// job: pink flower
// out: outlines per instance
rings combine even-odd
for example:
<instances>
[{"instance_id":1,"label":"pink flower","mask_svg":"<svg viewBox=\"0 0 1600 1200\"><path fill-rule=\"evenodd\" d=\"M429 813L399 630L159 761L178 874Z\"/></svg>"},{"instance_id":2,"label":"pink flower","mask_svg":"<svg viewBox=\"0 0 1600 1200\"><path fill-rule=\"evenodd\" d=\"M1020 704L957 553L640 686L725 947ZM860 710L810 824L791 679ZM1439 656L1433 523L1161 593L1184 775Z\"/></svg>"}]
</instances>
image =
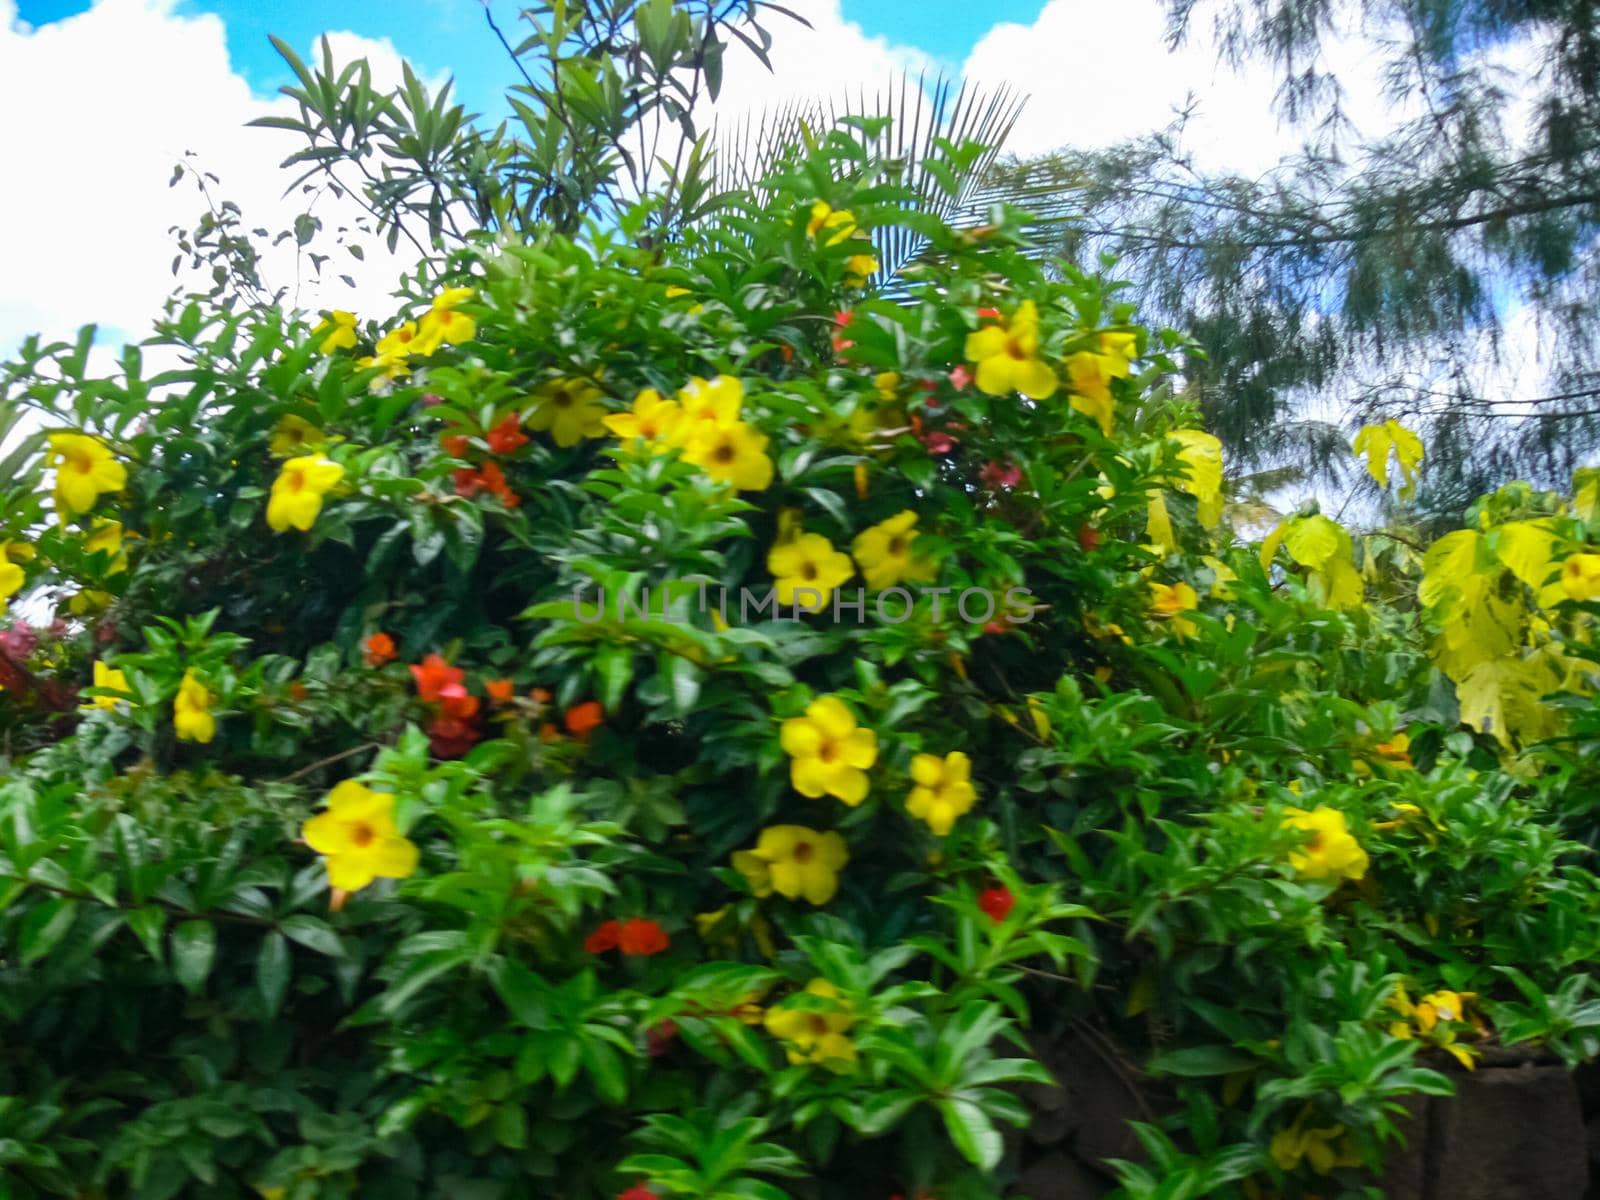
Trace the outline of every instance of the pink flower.
<instances>
[{"instance_id":1,"label":"pink flower","mask_svg":"<svg viewBox=\"0 0 1600 1200\"><path fill-rule=\"evenodd\" d=\"M987 487L997 490L1010 490L1018 486L1022 480L1022 473L1020 468L1013 464L1002 465L999 461L990 460L980 471L980 481Z\"/></svg>"},{"instance_id":2,"label":"pink flower","mask_svg":"<svg viewBox=\"0 0 1600 1200\"><path fill-rule=\"evenodd\" d=\"M950 373L949 378L952 385L956 390L964 390L970 386L974 377L965 364L958 364Z\"/></svg>"}]
</instances>

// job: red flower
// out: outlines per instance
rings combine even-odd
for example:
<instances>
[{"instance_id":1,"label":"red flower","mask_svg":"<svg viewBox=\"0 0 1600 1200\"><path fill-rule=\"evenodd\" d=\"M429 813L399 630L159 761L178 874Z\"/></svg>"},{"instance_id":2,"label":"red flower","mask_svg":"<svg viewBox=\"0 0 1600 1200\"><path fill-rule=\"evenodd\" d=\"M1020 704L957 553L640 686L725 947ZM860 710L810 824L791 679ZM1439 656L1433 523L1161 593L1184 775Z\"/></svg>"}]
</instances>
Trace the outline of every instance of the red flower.
<instances>
[{"instance_id":1,"label":"red flower","mask_svg":"<svg viewBox=\"0 0 1600 1200\"><path fill-rule=\"evenodd\" d=\"M441 435L440 440L441 445L451 457L464 458L468 452L470 438L466 435Z\"/></svg>"},{"instance_id":2,"label":"red flower","mask_svg":"<svg viewBox=\"0 0 1600 1200\"><path fill-rule=\"evenodd\" d=\"M978 895L978 907L996 924L1003 922L1015 906L1015 897L1009 889L1001 884L987 888Z\"/></svg>"},{"instance_id":3,"label":"red flower","mask_svg":"<svg viewBox=\"0 0 1600 1200\"><path fill-rule=\"evenodd\" d=\"M420 665L410 665L410 670L414 678L419 698L424 701L435 702L448 698L459 698L467 695L463 682L463 669L452 667L438 654L429 654Z\"/></svg>"},{"instance_id":4,"label":"red flower","mask_svg":"<svg viewBox=\"0 0 1600 1200\"><path fill-rule=\"evenodd\" d=\"M504 455L512 453L530 440L521 430L518 414L512 413L507 416L488 432L486 440L490 450L495 454Z\"/></svg>"},{"instance_id":5,"label":"red flower","mask_svg":"<svg viewBox=\"0 0 1600 1200\"><path fill-rule=\"evenodd\" d=\"M454 469L453 476L454 490L459 497L470 500L486 487L484 479L477 470L467 467Z\"/></svg>"},{"instance_id":6,"label":"red flower","mask_svg":"<svg viewBox=\"0 0 1600 1200\"><path fill-rule=\"evenodd\" d=\"M497 704L504 704L511 701L515 692L515 684L511 679L507 678L486 681L485 689L491 701Z\"/></svg>"},{"instance_id":7,"label":"red flower","mask_svg":"<svg viewBox=\"0 0 1600 1200\"><path fill-rule=\"evenodd\" d=\"M1000 310L994 307L981 307L977 309L977 315L980 319L997 320L1001 319L1001 315Z\"/></svg>"},{"instance_id":8,"label":"red flower","mask_svg":"<svg viewBox=\"0 0 1600 1200\"><path fill-rule=\"evenodd\" d=\"M579 738L585 738L596 728L604 723L604 710L598 702L590 700L576 705L568 709L565 715L564 722L568 732Z\"/></svg>"},{"instance_id":9,"label":"red flower","mask_svg":"<svg viewBox=\"0 0 1600 1200\"><path fill-rule=\"evenodd\" d=\"M436 758L453 759L463 757L482 737L481 731L472 720L447 714L439 715L428 727L431 751ZM476 698L466 697L475 710L477 703Z\"/></svg>"},{"instance_id":10,"label":"red flower","mask_svg":"<svg viewBox=\"0 0 1600 1200\"><path fill-rule=\"evenodd\" d=\"M1011 632L1012 626L1010 622L998 620L993 620L986 623L983 627L983 633L986 635L1003 635Z\"/></svg>"},{"instance_id":11,"label":"red flower","mask_svg":"<svg viewBox=\"0 0 1600 1200\"><path fill-rule=\"evenodd\" d=\"M958 444L958 440L943 432L930 432L922 439L930 455L938 456L950 454Z\"/></svg>"},{"instance_id":12,"label":"red flower","mask_svg":"<svg viewBox=\"0 0 1600 1200\"><path fill-rule=\"evenodd\" d=\"M843 337L842 331L848 327L853 318L853 313L849 310L837 310L834 315L834 324L836 332L832 336L832 346L835 352L841 352L854 346L854 342Z\"/></svg>"},{"instance_id":13,"label":"red flower","mask_svg":"<svg viewBox=\"0 0 1600 1200\"><path fill-rule=\"evenodd\" d=\"M990 460L980 471L980 480L984 485L996 490L1010 490L1019 485L1022 479L1021 469L1013 464L1003 465L997 461Z\"/></svg>"},{"instance_id":14,"label":"red flower","mask_svg":"<svg viewBox=\"0 0 1600 1200\"><path fill-rule=\"evenodd\" d=\"M965 364L958 364L950 373L949 379L953 387L957 390L964 390L973 383L974 376Z\"/></svg>"},{"instance_id":15,"label":"red flower","mask_svg":"<svg viewBox=\"0 0 1600 1200\"><path fill-rule=\"evenodd\" d=\"M492 460L484 463L479 473L483 486L493 493L506 508L515 508L521 503L521 497L511 490L499 465Z\"/></svg>"},{"instance_id":16,"label":"red flower","mask_svg":"<svg viewBox=\"0 0 1600 1200\"><path fill-rule=\"evenodd\" d=\"M648 1056L654 1058L662 1056L670 1049L678 1034L678 1028L675 1022L668 1018L651 1027L646 1034L646 1048Z\"/></svg>"},{"instance_id":17,"label":"red flower","mask_svg":"<svg viewBox=\"0 0 1600 1200\"><path fill-rule=\"evenodd\" d=\"M669 948L670 938L656 921L642 918L632 918L621 925L618 936L618 944L623 954L631 956L651 956L664 952Z\"/></svg>"},{"instance_id":18,"label":"red flower","mask_svg":"<svg viewBox=\"0 0 1600 1200\"><path fill-rule=\"evenodd\" d=\"M396 644L391 636L382 631L369 636L364 643L363 655L365 663L371 667L379 667L393 661L397 654Z\"/></svg>"},{"instance_id":19,"label":"red flower","mask_svg":"<svg viewBox=\"0 0 1600 1200\"><path fill-rule=\"evenodd\" d=\"M619 947L622 924L616 920L608 920L601 925L585 939L584 948L589 954L600 954Z\"/></svg>"},{"instance_id":20,"label":"red flower","mask_svg":"<svg viewBox=\"0 0 1600 1200\"><path fill-rule=\"evenodd\" d=\"M618 1195L617 1200L659 1200L656 1193L641 1184L630 1188Z\"/></svg>"},{"instance_id":21,"label":"red flower","mask_svg":"<svg viewBox=\"0 0 1600 1200\"><path fill-rule=\"evenodd\" d=\"M1101 542L1101 536L1097 528L1086 522L1081 524L1077 532L1077 539L1081 548L1086 551L1092 551L1098 548Z\"/></svg>"},{"instance_id":22,"label":"red flower","mask_svg":"<svg viewBox=\"0 0 1600 1200\"><path fill-rule=\"evenodd\" d=\"M480 705L479 699L464 692L459 695L453 693L442 696L439 702L439 714L441 718L462 721L475 717L479 713Z\"/></svg>"}]
</instances>

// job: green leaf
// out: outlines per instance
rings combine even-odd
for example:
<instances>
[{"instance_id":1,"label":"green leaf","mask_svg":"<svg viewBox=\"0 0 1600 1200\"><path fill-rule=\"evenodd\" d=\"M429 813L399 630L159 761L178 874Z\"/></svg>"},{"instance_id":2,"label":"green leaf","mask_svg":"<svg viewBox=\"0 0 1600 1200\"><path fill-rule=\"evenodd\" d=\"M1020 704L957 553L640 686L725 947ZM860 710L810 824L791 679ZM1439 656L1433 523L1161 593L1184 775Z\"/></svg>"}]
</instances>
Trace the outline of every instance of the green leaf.
<instances>
[{"instance_id":1,"label":"green leaf","mask_svg":"<svg viewBox=\"0 0 1600 1200\"><path fill-rule=\"evenodd\" d=\"M21 921L18 936L18 947L23 965L28 965L49 954L73 926L77 909L77 901L59 897L53 897L42 902L27 913Z\"/></svg>"},{"instance_id":2,"label":"green leaf","mask_svg":"<svg viewBox=\"0 0 1600 1200\"><path fill-rule=\"evenodd\" d=\"M282 933L275 930L268 933L261 944L256 963L256 985L269 1015L275 1015L281 1008L287 992L291 971L291 959L287 941Z\"/></svg>"},{"instance_id":3,"label":"green leaf","mask_svg":"<svg viewBox=\"0 0 1600 1200\"><path fill-rule=\"evenodd\" d=\"M306 914L297 914L282 921L279 927L282 933L295 942L307 948L330 957L341 958L345 953L344 945L336 932L322 919Z\"/></svg>"},{"instance_id":4,"label":"green leaf","mask_svg":"<svg viewBox=\"0 0 1600 1200\"><path fill-rule=\"evenodd\" d=\"M1226 1046L1213 1045L1183 1048L1158 1055L1150 1063L1151 1072L1191 1077L1223 1075L1260 1066L1260 1060L1251 1055Z\"/></svg>"},{"instance_id":5,"label":"green leaf","mask_svg":"<svg viewBox=\"0 0 1600 1200\"><path fill-rule=\"evenodd\" d=\"M179 925L171 934L171 960L174 977L191 994L202 987L210 973L215 958L216 940L215 929L208 920L190 920Z\"/></svg>"},{"instance_id":6,"label":"green leaf","mask_svg":"<svg viewBox=\"0 0 1600 1200\"><path fill-rule=\"evenodd\" d=\"M677 717L686 717L693 711L701 689L701 672L693 663L679 655L667 652L660 656L658 665L661 681L670 703L670 711Z\"/></svg>"},{"instance_id":7,"label":"green leaf","mask_svg":"<svg viewBox=\"0 0 1600 1200\"><path fill-rule=\"evenodd\" d=\"M957 1150L969 1161L984 1170L990 1170L998 1164L1003 1152L1002 1136L981 1108L971 1100L955 1098L940 1101L938 1105L946 1128Z\"/></svg>"}]
</instances>

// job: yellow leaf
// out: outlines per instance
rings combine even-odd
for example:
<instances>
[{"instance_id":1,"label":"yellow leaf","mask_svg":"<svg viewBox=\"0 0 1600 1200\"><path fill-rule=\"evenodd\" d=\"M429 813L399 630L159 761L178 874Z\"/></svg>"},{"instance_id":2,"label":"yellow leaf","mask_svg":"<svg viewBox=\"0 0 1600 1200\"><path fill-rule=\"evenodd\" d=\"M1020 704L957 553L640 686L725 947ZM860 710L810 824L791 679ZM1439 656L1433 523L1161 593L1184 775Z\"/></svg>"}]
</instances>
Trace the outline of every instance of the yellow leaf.
<instances>
[{"instance_id":1,"label":"yellow leaf","mask_svg":"<svg viewBox=\"0 0 1600 1200\"><path fill-rule=\"evenodd\" d=\"M1147 533L1150 544L1156 547L1164 554L1176 553L1177 546L1168 511L1163 496L1159 493L1154 493L1148 504Z\"/></svg>"},{"instance_id":2,"label":"yellow leaf","mask_svg":"<svg viewBox=\"0 0 1600 1200\"><path fill-rule=\"evenodd\" d=\"M1177 484L1179 489L1195 497L1199 503L1199 520L1208 528L1215 527L1220 520L1222 509L1222 482L1223 474L1222 445L1216 437L1203 431L1190 429L1172 432L1169 437L1183 445L1178 457L1187 469L1187 477Z\"/></svg>"},{"instance_id":3,"label":"yellow leaf","mask_svg":"<svg viewBox=\"0 0 1600 1200\"><path fill-rule=\"evenodd\" d=\"M1547 520L1511 522L1500 526L1491 534L1499 560L1522 582L1539 594L1539 603L1546 608L1561 601L1562 595L1559 579L1552 579L1556 572L1553 551L1556 535L1551 522Z\"/></svg>"},{"instance_id":4,"label":"yellow leaf","mask_svg":"<svg viewBox=\"0 0 1600 1200\"><path fill-rule=\"evenodd\" d=\"M1424 576L1419 588L1419 599L1424 606L1431 607L1441 602L1452 589L1460 589L1477 570L1477 564L1480 534L1471 530L1459 530L1443 536L1431 546L1424 556Z\"/></svg>"},{"instance_id":5,"label":"yellow leaf","mask_svg":"<svg viewBox=\"0 0 1600 1200\"><path fill-rule=\"evenodd\" d=\"M1348 558L1333 558L1315 577L1324 593L1324 603L1331 609L1345 609L1359 606L1364 598L1363 582L1359 573Z\"/></svg>"},{"instance_id":6,"label":"yellow leaf","mask_svg":"<svg viewBox=\"0 0 1600 1200\"><path fill-rule=\"evenodd\" d=\"M1352 442L1352 451L1358 455L1365 453L1367 470L1381 488L1388 487L1388 462L1392 450L1406 482L1399 493L1406 499L1415 491L1419 465L1424 455L1424 447L1419 437L1391 418L1380 425L1368 425L1358 431Z\"/></svg>"},{"instance_id":7,"label":"yellow leaf","mask_svg":"<svg viewBox=\"0 0 1600 1200\"><path fill-rule=\"evenodd\" d=\"M1262 542L1259 552L1259 557L1263 570L1270 570L1272 563L1289 527L1289 523L1286 519L1278 525Z\"/></svg>"},{"instance_id":8,"label":"yellow leaf","mask_svg":"<svg viewBox=\"0 0 1600 1200\"><path fill-rule=\"evenodd\" d=\"M1284 543L1296 562L1316 570L1324 568L1329 561L1337 556L1349 559L1351 555L1350 537L1337 523L1320 514L1291 519Z\"/></svg>"}]
</instances>

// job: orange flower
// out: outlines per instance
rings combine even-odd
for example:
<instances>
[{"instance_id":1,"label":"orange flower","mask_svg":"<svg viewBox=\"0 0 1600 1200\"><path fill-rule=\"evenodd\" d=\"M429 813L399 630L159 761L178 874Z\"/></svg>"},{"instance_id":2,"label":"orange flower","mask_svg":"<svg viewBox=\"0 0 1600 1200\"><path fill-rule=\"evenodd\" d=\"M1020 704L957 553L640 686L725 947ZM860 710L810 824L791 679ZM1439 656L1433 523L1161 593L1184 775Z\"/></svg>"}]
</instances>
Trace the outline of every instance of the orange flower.
<instances>
[{"instance_id":1,"label":"orange flower","mask_svg":"<svg viewBox=\"0 0 1600 1200\"><path fill-rule=\"evenodd\" d=\"M522 432L518 414L512 413L507 416L488 432L486 440L490 450L496 454L504 455L512 453L530 440L526 434Z\"/></svg>"},{"instance_id":2,"label":"orange flower","mask_svg":"<svg viewBox=\"0 0 1600 1200\"><path fill-rule=\"evenodd\" d=\"M515 690L515 684L511 679L503 678L488 681L485 685L485 689L491 701L497 704L505 704L512 700Z\"/></svg>"},{"instance_id":3,"label":"orange flower","mask_svg":"<svg viewBox=\"0 0 1600 1200\"><path fill-rule=\"evenodd\" d=\"M663 952L669 948L670 938L656 921L642 918L634 918L622 923L618 933L618 944L623 954L631 956L652 956Z\"/></svg>"},{"instance_id":4,"label":"orange flower","mask_svg":"<svg viewBox=\"0 0 1600 1200\"><path fill-rule=\"evenodd\" d=\"M515 508L521 503L521 497L511 490L499 465L493 461L489 461L484 464L479 473L484 487L493 493L506 508Z\"/></svg>"},{"instance_id":5,"label":"orange flower","mask_svg":"<svg viewBox=\"0 0 1600 1200\"><path fill-rule=\"evenodd\" d=\"M586 737L595 729L602 725L604 720L604 710L598 702L590 700L576 705L568 709L565 715L565 724L568 732L581 739Z\"/></svg>"},{"instance_id":6,"label":"orange flower","mask_svg":"<svg viewBox=\"0 0 1600 1200\"><path fill-rule=\"evenodd\" d=\"M410 670L414 678L419 698L425 701L436 702L446 698L465 697L467 693L462 681L464 676L463 669L452 667L438 654L429 654L420 665L410 665Z\"/></svg>"},{"instance_id":7,"label":"orange flower","mask_svg":"<svg viewBox=\"0 0 1600 1200\"><path fill-rule=\"evenodd\" d=\"M589 954L600 954L618 947L621 939L622 924L616 920L607 920L585 939L584 948Z\"/></svg>"},{"instance_id":8,"label":"orange flower","mask_svg":"<svg viewBox=\"0 0 1600 1200\"><path fill-rule=\"evenodd\" d=\"M364 660L369 667L380 667L395 659L397 651L396 644L391 636L384 632L379 632L370 636L364 643Z\"/></svg>"},{"instance_id":9,"label":"orange flower","mask_svg":"<svg viewBox=\"0 0 1600 1200\"><path fill-rule=\"evenodd\" d=\"M456 435L440 435L440 442L445 451L452 457L459 458L464 458L468 451L470 439L467 435L460 434Z\"/></svg>"}]
</instances>

